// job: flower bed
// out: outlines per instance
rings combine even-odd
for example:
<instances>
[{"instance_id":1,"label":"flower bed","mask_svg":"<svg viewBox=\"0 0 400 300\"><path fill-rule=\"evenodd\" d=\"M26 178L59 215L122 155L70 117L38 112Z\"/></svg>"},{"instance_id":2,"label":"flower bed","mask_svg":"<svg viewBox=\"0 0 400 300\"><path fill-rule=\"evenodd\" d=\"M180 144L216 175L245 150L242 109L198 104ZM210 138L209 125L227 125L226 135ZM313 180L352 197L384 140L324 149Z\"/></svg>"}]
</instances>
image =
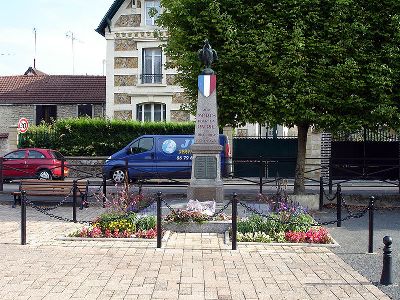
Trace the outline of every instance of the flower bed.
<instances>
[{"instance_id":1,"label":"flower bed","mask_svg":"<svg viewBox=\"0 0 400 300\"><path fill-rule=\"evenodd\" d=\"M263 195L259 195L259 201L267 205L267 213L263 216L254 214L247 218L239 220L237 227L238 228L237 239L240 242L264 242L269 243L273 242L280 243L302 243L329 244L333 242L326 228L315 226L315 221L308 211L298 204L288 200L287 194L282 193L278 193L272 197L268 197Z\"/></svg>"},{"instance_id":2,"label":"flower bed","mask_svg":"<svg viewBox=\"0 0 400 300\"><path fill-rule=\"evenodd\" d=\"M134 237L152 239L157 236L156 224L156 220L154 216L139 216L134 213L120 214L122 213L105 213L94 220L91 226L83 228L69 235L71 237L103 238L129 238Z\"/></svg>"}]
</instances>

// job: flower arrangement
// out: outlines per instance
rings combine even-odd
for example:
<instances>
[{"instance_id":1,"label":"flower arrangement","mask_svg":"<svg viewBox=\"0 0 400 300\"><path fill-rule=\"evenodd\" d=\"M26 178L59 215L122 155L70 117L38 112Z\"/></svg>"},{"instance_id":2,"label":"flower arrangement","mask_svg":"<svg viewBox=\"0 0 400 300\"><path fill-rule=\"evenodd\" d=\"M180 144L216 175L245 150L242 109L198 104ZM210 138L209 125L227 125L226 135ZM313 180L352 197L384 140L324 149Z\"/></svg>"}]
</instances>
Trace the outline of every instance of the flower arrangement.
<instances>
[{"instance_id":1,"label":"flower arrangement","mask_svg":"<svg viewBox=\"0 0 400 300\"><path fill-rule=\"evenodd\" d=\"M285 239L290 242L295 243L310 243L327 244L332 242L332 238L329 236L328 232L325 228L321 227L317 228L312 228L310 229L306 232L301 232L289 231L285 233Z\"/></svg>"},{"instance_id":2,"label":"flower arrangement","mask_svg":"<svg viewBox=\"0 0 400 300\"><path fill-rule=\"evenodd\" d=\"M189 211L181 209L178 209L173 211L165 217L165 221L168 222L177 222L175 223L192 222L203 223L209 219L208 215L202 213L197 211Z\"/></svg>"}]
</instances>

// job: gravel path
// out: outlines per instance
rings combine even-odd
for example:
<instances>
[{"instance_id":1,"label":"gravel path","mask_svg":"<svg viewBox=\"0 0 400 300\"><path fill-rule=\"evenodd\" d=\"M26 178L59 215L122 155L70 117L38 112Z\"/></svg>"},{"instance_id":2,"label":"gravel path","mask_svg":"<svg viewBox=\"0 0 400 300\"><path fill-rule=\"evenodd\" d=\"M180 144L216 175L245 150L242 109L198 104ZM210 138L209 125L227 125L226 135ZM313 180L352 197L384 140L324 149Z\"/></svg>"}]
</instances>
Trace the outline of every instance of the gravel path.
<instances>
[{"instance_id":1,"label":"gravel path","mask_svg":"<svg viewBox=\"0 0 400 300\"><path fill-rule=\"evenodd\" d=\"M385 293L393 299L400 299L400 209L395 209L389 210L377 210L374 214L374 237L373 254L368 254L368 213L361 218L357 219L352 219L342 222L342 227L339 228L334 225L327 226L332 237L342 246L331 250L334 252L361 274L366 277ZM379 283L382 271L383 251L383 237L387 235L393 238L392 251L392 262L393 274L392 272L393 285L384 286ZM336 219L336 209L326 209L315 214L316 219L322 221L328 221ZM343 213L343 217L348 215Z\"/></svg>"}]
</instances>

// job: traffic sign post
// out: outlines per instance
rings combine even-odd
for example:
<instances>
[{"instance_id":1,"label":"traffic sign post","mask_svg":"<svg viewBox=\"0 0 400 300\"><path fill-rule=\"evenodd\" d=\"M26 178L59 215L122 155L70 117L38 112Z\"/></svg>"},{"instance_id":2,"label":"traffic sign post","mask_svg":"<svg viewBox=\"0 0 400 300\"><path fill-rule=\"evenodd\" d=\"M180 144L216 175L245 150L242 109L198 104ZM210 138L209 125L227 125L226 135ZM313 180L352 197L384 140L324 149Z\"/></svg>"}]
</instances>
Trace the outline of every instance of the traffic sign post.
<instances>
[{"instance_id":1,"label":"traffic sign post","mask_svg":"<svg viewBox=\"0 0 400 300\"><path fill-rule=\"evenodd\" d=\"M28 130L29 126L29 123L27 118L20 118L18 122L18 128L17 126L19 133L24 133Z\"/></svg>"}]
</instances>

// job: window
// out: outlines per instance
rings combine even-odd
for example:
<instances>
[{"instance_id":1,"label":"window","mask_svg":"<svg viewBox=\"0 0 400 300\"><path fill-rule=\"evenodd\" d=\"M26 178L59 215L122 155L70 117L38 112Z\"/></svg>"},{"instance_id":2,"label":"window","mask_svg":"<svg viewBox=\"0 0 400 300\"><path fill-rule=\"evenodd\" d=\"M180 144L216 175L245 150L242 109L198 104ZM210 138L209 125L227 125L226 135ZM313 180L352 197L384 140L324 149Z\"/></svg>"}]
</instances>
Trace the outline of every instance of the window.
<instances>
[{"instance_id":1,"label":"window","mask_svg":"<svg viewBox=\"0 0 400 300\"><path fill-rule=\"evenodd\" d=\"M146 0L145 3L145 24L149 26L153 26L156 25L155 22L157 19L160 13L160 0Z\"/></svg>"},{"instance_id":2,"label":"window","mask_svg":"<svg viewBox=\"0 0 400 300\"><path fill-rule=\"evenodd\" d=\"M92 105L90 104L85 104L83 105L78 105L78 117L89 117L91 118L93 116L92 111Z\"/></svg>"},{"instance_id":3,"label":"window","mask_svg":"<svg viewBox=\"0 0 400 300\"><path fill-rule=\"evenodd\" d=\"M130 148L130 152L133 154L136 154L149 151L153 148L153 138L143 138L133 143Z\"/></svg>"},{"instance_id":4,"label":"window","mask_svg":"<svg viewBox=\"0 0 400 300\"><path fill-rule=\"evenodd\" d=\"M19 151L15 151L8 154L4 156L4 158L9 159L20 159L25 157L25 150L17 150Z\"/></svg>"},{"instance_id":5,"label":"window","mask_svg":"<svg viewBox=\"0 0 400 300\"><path fill-rule=\"evenodd\" d=\"M148 48L143 50L143 65L142 74L141 79L142 77L142 83L162 83L162 57L160 48Z\"/></svg>"},{"instance_id":6,"label":"window","mask_svg":"<svg viewBox=\"0 0 400 300\"><path fill-rule=\"evenodd\" d=\"M29 150L28 157L29 158L33 158L37 159L38 158L42 159L46 158L43 154L38 151L33 150Z\"/></svg>"},{"instance_id":7,"label":"window","mask_svg":"<svg viewBox=\"0 0 400 300\"><path fill-rule=\"evenodd\" d=\"M138 121L147 122L154 122L165 121L166 119L166 105L162 103L144 103L140 104L137 104L136 108L137 108L136 118Z\"/></svg>"},{"instance_id":8,"label":"window","mask_svg":"<svg viewBox=\"0 0 400 300\"><path fill-rule=\"evenodd\" d=\"M55 105L37 105L36 108L36 125L40 124L42 121L48 124L50 124L55 120L57 119L57 106Z\"/></svg>"}]
</instances>

